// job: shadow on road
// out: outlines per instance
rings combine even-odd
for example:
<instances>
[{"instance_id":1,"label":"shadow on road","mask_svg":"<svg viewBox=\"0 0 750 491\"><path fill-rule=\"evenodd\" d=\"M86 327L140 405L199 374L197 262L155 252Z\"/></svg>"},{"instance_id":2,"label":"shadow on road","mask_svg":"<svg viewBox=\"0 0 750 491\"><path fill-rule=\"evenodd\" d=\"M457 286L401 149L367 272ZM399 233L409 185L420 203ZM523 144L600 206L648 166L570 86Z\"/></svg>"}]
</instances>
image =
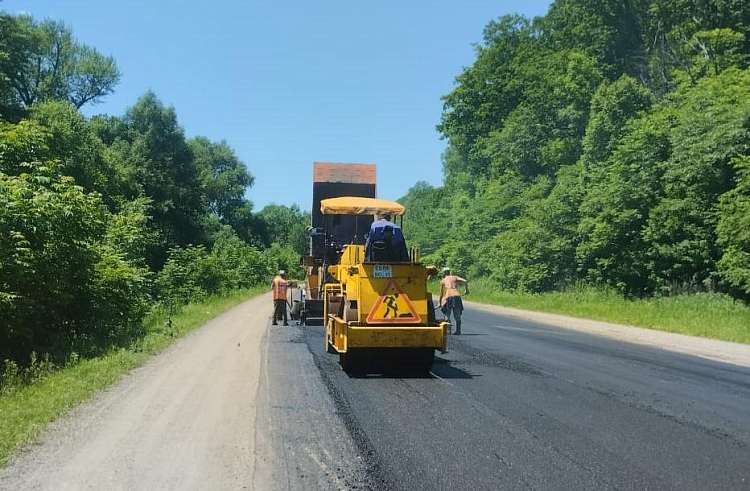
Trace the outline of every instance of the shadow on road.
<instances>
[{"instance_id":1,"label":"shadow on road","mask_svg":"<svg viewBox=\"0 0 750 491\"><path fill-rule=\"evenodd\" d=\"M453 366L452 361L440 357L436 357L432 370L432 373L436 376L445 379L471 379L481 377L481 375L471 373L463 369Z\"/></svg>"},{"instance_id":2,"label":"shadow on road","mask_svg":"<svg viewBox=\"0 0 750 491\"><path fill-rule=\"evenodd\" d=\"M477 375L456 367L452 366L450 361L436 356L431 372L417 371L395 367L374 365L367 371L362 370L345 372L349 378L362 379L381 379L385 378L390 379L471 379L482 376Z\"/></svg>"},{"instance_id":3,"label":"shadow on road","mask_svg":"<svg viewBox=\"0 0 750 491\"><path fill-rule=\"evenodd\" d=\"M387 370L367 372L356 371L345 372L349 378L358 379L429 379L434 378L432 374L423 372L416 372L404 370L397 370Z\"/></svg>"}]
</instances>

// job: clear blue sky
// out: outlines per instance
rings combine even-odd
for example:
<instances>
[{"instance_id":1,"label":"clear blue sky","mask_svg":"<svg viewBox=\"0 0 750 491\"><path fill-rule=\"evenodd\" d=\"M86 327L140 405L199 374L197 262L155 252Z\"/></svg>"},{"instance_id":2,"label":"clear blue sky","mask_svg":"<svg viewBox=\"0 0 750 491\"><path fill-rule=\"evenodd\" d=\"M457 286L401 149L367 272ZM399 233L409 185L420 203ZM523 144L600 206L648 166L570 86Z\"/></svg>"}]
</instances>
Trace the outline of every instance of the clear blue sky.
<instances>
[{"instance_id":1,"label":"clear blue sky","mask_svg":"<svg viewBox=\"0 0 750 491\"><path fill-rule=\"evenodd\" d=\"M443 107L440 97L452 89L455 76L475 60L472 44L480 41L485 23L511 11L533 16L545 13L550 0L503 1L383 0L375 2L335 1L262 1L130 0L126 1L76 0L4 0L0 7L11 13L25 11L40 19L47 17L66 21L81 41L115 57L123 75L118 91L101 104L84 110L87 115L102 113L120 115L144 92L152 89L165 104L174 106L188 136L202 135L229 143L257 179L247 194L258 209L272 202L310 209L312 161L378 163L378 196L387 199L399 199L419 179L440 186L442 179L440 155L446 146L435 129Z\"/></svg>"}]
</instances>

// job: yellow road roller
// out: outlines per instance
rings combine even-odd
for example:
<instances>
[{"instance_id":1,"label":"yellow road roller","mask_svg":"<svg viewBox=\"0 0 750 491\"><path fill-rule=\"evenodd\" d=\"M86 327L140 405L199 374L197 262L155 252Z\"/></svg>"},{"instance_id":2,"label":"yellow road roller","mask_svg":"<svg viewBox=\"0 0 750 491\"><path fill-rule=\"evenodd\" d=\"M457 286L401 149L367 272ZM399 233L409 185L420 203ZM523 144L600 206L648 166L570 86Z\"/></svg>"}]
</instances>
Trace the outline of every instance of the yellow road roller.
<instances>
[{"instance_id":1,"label":"yellow road roller","mask_svg":"<svg viewBox=\"0 0 750 491\"><path fill-rule=\"evenodd\" d=\"M365 246L356 237L365 233L357 231L350 244L341 244L334 259L324 266L327 276L324 287L324 313L326 349L330 353L338 353L342 367L347 371L366 371L385 362L418 371L430 371L436 350L447 352L448 322L436 322L432 299L427 290L427 278L436 272L433 267L427 267L420 262L418 250L414 248L394 259L383 254L366 254ZM335 221L337 216L346 215L369 218L375 215L400 216L403 225L404 206L396 202L360 197L340 197L321 200L320 209L325 218L326 225Z\"/></svg>"}]
</instances>

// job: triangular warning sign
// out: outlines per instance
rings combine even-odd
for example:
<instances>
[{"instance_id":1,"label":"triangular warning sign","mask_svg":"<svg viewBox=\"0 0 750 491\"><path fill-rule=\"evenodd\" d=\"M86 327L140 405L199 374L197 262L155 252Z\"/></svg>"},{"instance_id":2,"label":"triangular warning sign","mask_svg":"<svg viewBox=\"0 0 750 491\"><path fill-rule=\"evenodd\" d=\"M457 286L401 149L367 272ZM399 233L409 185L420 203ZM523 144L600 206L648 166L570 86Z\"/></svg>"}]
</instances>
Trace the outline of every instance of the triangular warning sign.
<instances>
[{"instance_id":1,"label":"triangular warning sign","mask_svg":"<svg viewBox=\"0 0 750 491\"><path fill-rule=\"evenodd\" d=\"M421 318L417 313L409 298L395 279L391 279L386 285L385 289L381 292L380 296L369 313L367 320L368 323L411 323L420 322Z\"/></svg>"}]
</instances>

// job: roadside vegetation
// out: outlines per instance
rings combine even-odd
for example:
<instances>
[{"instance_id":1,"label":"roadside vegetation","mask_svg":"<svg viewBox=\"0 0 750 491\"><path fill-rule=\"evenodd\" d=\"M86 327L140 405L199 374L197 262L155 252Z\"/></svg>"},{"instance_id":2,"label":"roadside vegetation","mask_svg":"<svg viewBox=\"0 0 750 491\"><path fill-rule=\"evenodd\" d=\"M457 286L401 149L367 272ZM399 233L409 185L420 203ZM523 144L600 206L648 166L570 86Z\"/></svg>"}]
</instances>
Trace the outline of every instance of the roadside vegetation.
<instances>
[{"instance_id":1,"label":"roadside vegetation","mask_svg":"<svg viewBox=\"0 0 750 491\"><path fill-rule=\"evenodd\" d=\"M174 109L163 104L154 93L147 92L120 116L102 115L87 118L78 110L99 102L114 91L121 76L115 60L77 41L64 23L0 13L0 415L0 462L16 444L30 440L46 423L161 348L170 340L253 293L256 285L267 285L280 267L295 272L306 240L304 228L309 216L296 207L270 206L256 213L247 196L255 178L226 142L215 142L203 137L187 138Z\"/></svg>"},{"instance_id":2,"label":"roadside vegetation","mask_svg":"<svg viewBox=\"0 0 750 491\"><path fill-rule=\"evenodd\" d=\"M716 293L701 293L690 295L628 299L615 290L582 285L565 290L538 293L505 291L496 289L493 283L483 279L471 283L471 293L466 300L521 309L559 314L641 327L689 335L750 344L750 306L727 295Z\"/></svg>"},{"instance_id":3,"label":"roadside vegetation","mask_svg":"<svg viewBox=\"0 0 750 491\"><path fill-rule=\"evenodd\" d=\"M406 237L421 249L427 260L471 279L486 278L495 300L516 298L520 302L571 302L565 311L599 318L616 303L612 291L621 296L622 322L680 330L680 325L696 325L694 332L725 339L747 339L750 323L736 326L734 313L750 300L750 48L748 2L688 0L622 2L611 0L553 1L547 14L533 20L510 14L487 24L482 43L476 47L476 61L457 76L455 88L443 98L444 110L438 129L449 144L443 159L444 185L438 188L420 181L400 200L408 209ZM705 304L728 313L693 322L680 312ZM561 293L581 284L592 286L588 297ZM652 313L636 319L624 314L628 309ZM602 305L588 311L577 302Z\"/></svg>"}]
</instances>

